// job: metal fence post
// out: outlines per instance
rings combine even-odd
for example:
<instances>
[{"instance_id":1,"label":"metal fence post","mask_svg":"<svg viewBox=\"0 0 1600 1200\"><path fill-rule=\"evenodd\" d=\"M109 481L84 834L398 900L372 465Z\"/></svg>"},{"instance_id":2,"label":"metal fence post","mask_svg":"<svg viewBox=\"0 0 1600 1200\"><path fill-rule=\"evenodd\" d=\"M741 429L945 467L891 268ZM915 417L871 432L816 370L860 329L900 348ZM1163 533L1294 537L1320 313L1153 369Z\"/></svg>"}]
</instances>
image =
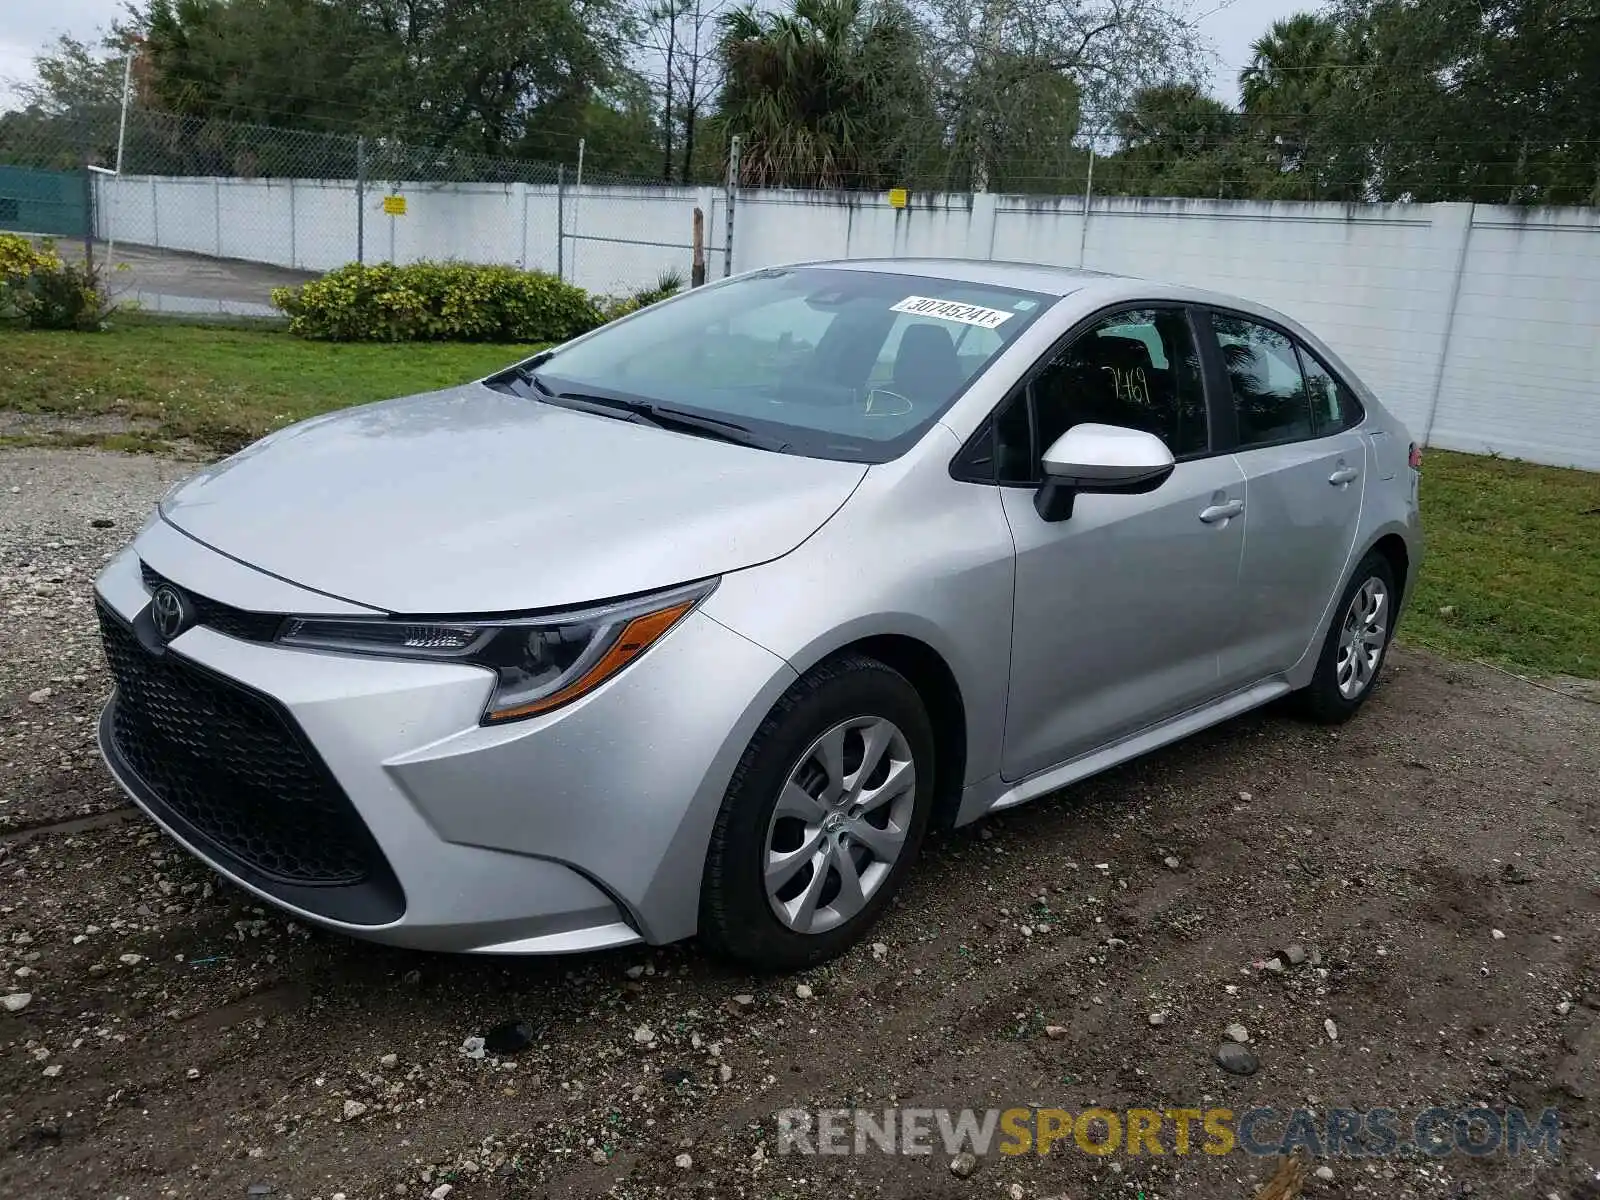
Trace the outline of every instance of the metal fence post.
<instances>
[{"instance_id":1,"label":"metal fence post","mask_svg":"<svg viewBox=\"0 0 1600 1200\"><path fill-rule=\"evenodd\" d=\"M723 278L732 275L736 195L739 182L740 160L740 137L736 135L731 138L730 143L725 202L725 227L723 257Z\"/></svg>"},{"instance_id":2,"label":"metal fence post","mask_svg":"<svg viewBox=\"0 0 1600 1200\"><path fill-rule=\"evenodd\" d=\"M564 252L565 230L564 221L565 171L564 164L558 164L557 189L557 273L559 279L565 280L564 263Z\"/></svg>"},{"instance_id":3,"label":"metal fence post","mask_svg":"<svg viewBox=\"0 0 1600 1200\"><path fill-rule=\"evenodd\" d=\"M518 267L523 270L527 270L527 234L529 199L529 184L520 180L517 185L520 196L520 218Z\"/></svg>"},{"instance_id":4,"label":"metal fence post","mask_svg":"<svg viewBox=\"0 0 1600 1200\"><path fill-rule=\"evenodd\" d=\"M1087 233L1089 224L1093 190L1093 175L1096 155L1094 144L1090 143L1086 186L1080 225L1079 268L1084 267Z\"/></svg>"},{"instance_id":5,"label":"metal fence post","mask_svg":"<svg viewBox=\"0 0 1600 1200\"><path fill-rule=\"evenodd\" d=\"M355 189L357 208L357 264L364 264L364 229L365 223L364 200L366 176L366 139L358 134L356 141L356 182Z\"/></svg>"},{"instance_id":6,"label":"metal fence post","mask_svg":"<svg viewBox=\"0 0 1600 1200\"><path fill-rule=\"evenodd\" d=\"M581 235L581 221L579 209L582 200L583 174L586 144L586 139L581 137L578 139L575 190L573 201L573 210L574 220L573 239L574 243L571 259L573 271L573 282L576 283L578 277L577 264L578 239Z\"/></svg>"},{"instance_id":7,"label":"metal fence post","mask_svg":"<svg viewBox=\"0 0 1600 1200\"><path fill-rule=\"evenodd\" d=\"M94 174L86 159L83 172L84 212L84 243L85 267L88 279L93 280L94 266L93 246L96 224L95 188Z\"/></svg>"}]
</instances>

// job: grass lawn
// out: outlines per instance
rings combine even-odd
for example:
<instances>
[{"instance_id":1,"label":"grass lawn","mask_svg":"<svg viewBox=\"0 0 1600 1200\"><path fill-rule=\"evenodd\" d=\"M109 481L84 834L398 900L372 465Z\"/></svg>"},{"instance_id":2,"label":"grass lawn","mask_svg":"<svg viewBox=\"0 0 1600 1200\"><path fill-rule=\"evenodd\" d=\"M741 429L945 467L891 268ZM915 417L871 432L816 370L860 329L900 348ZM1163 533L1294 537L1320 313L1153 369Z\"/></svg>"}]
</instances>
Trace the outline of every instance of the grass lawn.
<instances>
[{"instance_id":1,"label":"grass lawn","mask_svg":"<svg viewBox=\"0 0 1600 1200\"><path fill-rule=\"evenodd\" d=\"M334 408L440 387L477 377L532 352L534 347L454 344L346 345L301 341L278 329L200 326L133 317L106 334L0 333L0 409L65 417L67 432L31 432L10 441L99 444L124 449L154 449L183 438L214 452L230 451L279 426ZM1434 450L1425 455L1423 505L1428 545L1424 572L1401 631L1401 639L1459 657L1480 658L1522 672L1600 677L1600 475Z\"/></svg>"},{"instance_id":2,"label":"grass lawn","mask_svg":"<svg viewBox=\"0 0 1600 1200\"><path fill-rule=\"evenodd\" d=\"M334 344L303 341L275 327L209 326L136 317L119 318L116 329L93 335L65 332L0 333L0 410L74 418L97 418L89 433L29 435L25 440L60 443L85 442L126 449L160 449L162 443L184 438L212 451L231 452L274 429L335 408L424 391L470 380L532 353L534 346L441 343L385 344ZM105 417L127 422L128 431L102 432Z\"/></svg>"},{"instance_id":3,"label":"grass lawn","mask_svg":"<svg viewBox=\"0 0 1600 1200\"><path fill-rule=\"evenodd\" d=\"M1536 674L1600 678L1600 473L1539 466L1512 460L1429 450L1423 455L1422 508L1427 543L1420 583L1401 625L1401 639L1457 657L1476 658Z\"/></svg>"}]
</instances>

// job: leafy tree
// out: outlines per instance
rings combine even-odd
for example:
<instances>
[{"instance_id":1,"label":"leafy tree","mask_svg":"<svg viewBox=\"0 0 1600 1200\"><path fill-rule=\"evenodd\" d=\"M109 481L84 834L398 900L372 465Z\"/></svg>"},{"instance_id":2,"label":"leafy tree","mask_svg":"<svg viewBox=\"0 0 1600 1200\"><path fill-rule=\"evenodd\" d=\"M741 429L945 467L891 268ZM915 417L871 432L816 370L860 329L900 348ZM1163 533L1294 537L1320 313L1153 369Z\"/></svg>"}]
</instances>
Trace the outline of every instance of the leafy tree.
<instances>
[{"instance_id":1,"label":"leafy tree","mask_svg":"<svg viewBox=\"0 0 1600 1200\"><path fill-rule=\"evenodd\" d=\"M141 19L144 33L143 66L148 78L147 100L153 108L181 115L285 126L298 129L347 130L360 123L368 99L357 68L373 49L370 29L363 27L355 6L319 0L151 0Z\"/></svg>"},{"instance_id":2,"label":"leafy tree","mask_svg":"<svg viewBox=\"0 0 1600 1200\"><path fill-rule=\"evenodd\" d=\"M1099 175L1101 191L1127 194L1232 198L1248 196L1260 182L1261 171L1251 160L1251 148L1243 116L1191 84L1169 84L1143 89L1135 94L1130 108L1117 115L1112 127L1121 148L1106 161Z\"/></svg>"},{"instance_id":3,"label":"leafy tree","mask_svg":"<svg viewBox=\"0 0 1600 1200\"><path fill-rule=\"evenodd\" d=\"M1082 185L1088 155L1073 144L1080 127L1079 87L1070 75L1051 69L1023 53L996 52L979 57L972 65L972 73L948 84L940 96L952 136L941 186L951 189L1035 191L1076 190Z\"/></svg>"},{"instance_id":4,"label":"leafy tree","mask_svg":"<svg viewBox=\"0 0 1600 1200\"><path fill-rule=\"evenodd\" d=\"M1360 136L1370 146L1375 194L1389 198L1482 200L1502 203L1589 204L1600 202L1600 3L1595 0L1431 0L1426 6L1391 0L1367 0L1339 11L1359 49L1367 87L1350 86L1347 105Z\"/></svg>"},{"instance_id":5,"label":"leafy tree","mask_svg":"<svg viewBox=\"0 0 1600 1200\"><path fill-rule=\"evenodd\" d=\"M64 116L81 112L85 108L101 111L117 109L120 105L123 79L123 64L120 52L114 56L103 51L120 50L121 37L108 37L100 48L64 34L34 59L35 79L23 83L18 89L24 108L46 117Z\"/></svg>"},{"instance_id":6,"label":"leafy tree","mask_svg":"<svg viewBox=\"0 0 1600 1200\"><path fill-rule=\"evenodd\" d=\"M1241 75L1241 99L1252 128L1279 169L1257 185L1265 196L1351 200L1481 200L1508 203L1600 203L1600 0L1344 0L1338 7L1316 15L1304 14L1279 22L1255 45L1253 61Z\"/></svg>"},{"instance_id":7,"label":"leafy tree","mask_svg":"<svg viewBox=\"0 0 1600 1200\"><path fill-rule=\"evenodd\" d=\"M359 130L478 154L503 154L528 141L541 121L540 143L570 159L588 118L633 120L634 77L624 65L633 19L619 0L150 0L141 18L147 34L153 104L176 113L305 129Z\"/></svg>"}]
</instances>

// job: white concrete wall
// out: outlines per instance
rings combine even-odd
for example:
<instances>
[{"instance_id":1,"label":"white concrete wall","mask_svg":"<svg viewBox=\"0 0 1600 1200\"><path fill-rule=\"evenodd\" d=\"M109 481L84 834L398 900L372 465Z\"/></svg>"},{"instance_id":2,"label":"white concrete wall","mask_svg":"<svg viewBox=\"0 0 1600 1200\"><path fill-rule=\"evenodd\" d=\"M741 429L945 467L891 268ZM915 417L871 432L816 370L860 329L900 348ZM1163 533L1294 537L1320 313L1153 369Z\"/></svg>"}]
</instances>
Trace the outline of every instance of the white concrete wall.
<instances>
[{"instance_id":1,"label":"white concrete wall","mask_svg":"<svg viewBox=\"0 0 1600 1200\"><path fill-rule=\"evenodd\" d=\"M1412 429L1435 445L1600 470L1600 421L1594 412L1600 345L1600 214L1593 210L1523 210L1481 205L1351 205L1118 198L1096 199L1086 217L1082 198L987 195L919 196L899 211L876 194L746 191L735 204L734 271L805 259L889 256L954 256L1054 263L1169 280L1243 294L1281 309L1318 331ZM614 293L649 285L665 269L689 275L692 209L704 209L709 277L722 275L726 212L720 189L568 186L559 200L566 238L557 239L558 190L552 185L374 183L365 194L366 261L456 258L556 270L591 291ZM356 258L356 200L352 182L131 177L99 181L99 234L123 241L309 269L327 269ZM384 194L405 195L405 216L383 214Z\"/></svg>"},{"instance_id":2,"label":"white concrete wall","mask_svg":"<svg viewBox=\"0 0 1600 1200\"><path fill-rule=\"evenodd\" d=\"M326 270L357 259L357 192L353 181L228 179L130 176L98 180L97 234L124 242L311 270ZM557 271L558 190L554 185L374 182L365 190L362 235L365 262L455 259L513 264L530 269ZM720 192L697 188L597 187L566 187L559 204L568 237L560 251L564 276L593 292L620 293L653 283L664 270L690 274L693 208L703 206L713 276L720 276L724 205ZM382 204L387 194L405 197L405 215L387 215Z\"/></svg>"},{"instance_id":3,"label":"white concrete wall","mask_svg":"<svg viewBox=\"0 0 1600 1200\"><path fill-rule=\"evenodd\" d=\"M1600 470L1600 213L1593 209L1514 209L1478 206L1472 220L1432 429L1432 440L1438 445Z\"/></svg>"}]
</instances>

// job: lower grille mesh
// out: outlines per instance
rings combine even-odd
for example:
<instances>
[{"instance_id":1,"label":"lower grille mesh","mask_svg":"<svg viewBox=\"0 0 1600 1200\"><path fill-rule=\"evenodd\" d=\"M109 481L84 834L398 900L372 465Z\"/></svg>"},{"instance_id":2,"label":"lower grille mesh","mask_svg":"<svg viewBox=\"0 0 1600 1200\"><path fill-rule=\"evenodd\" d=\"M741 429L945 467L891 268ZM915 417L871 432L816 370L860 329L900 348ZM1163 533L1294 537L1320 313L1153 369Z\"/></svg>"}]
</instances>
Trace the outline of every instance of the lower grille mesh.
<instances>
[{"instance_id":1,"label":"lower grille mesh","mask_svg":"<svg viewBox=\"0 0 1600 1200\"><path fill-rule=\"evenodd\" d=\"M118 689L110 719L116 749L155 797L212 845L268 878L303 886L359 884L375 871L387 876L387 864L352 805L288 716L274 703L170 653L159 655L147 651L133 632L101 608L98 613L106 657Z\"/></svg>"}]
</instances>

